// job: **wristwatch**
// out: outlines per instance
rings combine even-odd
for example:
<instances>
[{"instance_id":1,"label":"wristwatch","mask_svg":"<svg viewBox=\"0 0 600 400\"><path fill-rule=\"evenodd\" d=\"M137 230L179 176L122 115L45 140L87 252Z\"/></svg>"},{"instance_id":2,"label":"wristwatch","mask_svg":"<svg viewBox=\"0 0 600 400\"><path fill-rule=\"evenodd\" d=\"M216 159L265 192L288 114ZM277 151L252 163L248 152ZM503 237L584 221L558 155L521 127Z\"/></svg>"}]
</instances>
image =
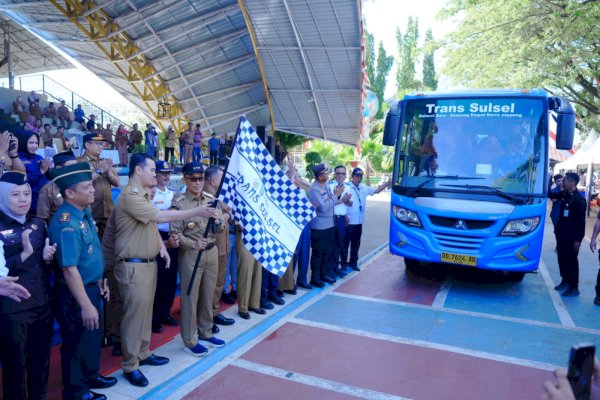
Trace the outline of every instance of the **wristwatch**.
<instances>
[{"instance_id":1,"label":"wristwatch","mask_svg":"<svg viewBox=\"0 0 600 400\"><path fill-rule=\"evenodd\" d=\"M96 169L95 172L96 174L101 175L103 174L101 173L103 173L101 169Z\"/></svg>"}]
</instances>

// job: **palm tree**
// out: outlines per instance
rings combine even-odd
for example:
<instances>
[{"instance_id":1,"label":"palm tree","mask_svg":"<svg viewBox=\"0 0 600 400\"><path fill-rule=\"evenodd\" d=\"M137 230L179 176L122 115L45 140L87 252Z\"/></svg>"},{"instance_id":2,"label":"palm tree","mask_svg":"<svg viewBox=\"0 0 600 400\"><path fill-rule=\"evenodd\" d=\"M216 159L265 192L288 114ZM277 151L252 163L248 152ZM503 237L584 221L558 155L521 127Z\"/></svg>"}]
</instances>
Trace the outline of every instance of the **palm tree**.
<instances>
[{"instance_id":1,"label":"palm tree","mask_svg":"<svg viewBox=\"0 0 600 400\"><path fill-rule=\"evenodd\" d=\"M295 147L302 145L307 140L305 137L298 135L285 132L277 131L273 134L279 143L281 150L281 163L283 164L290 150Z\"/></svg>"}]
</instances>

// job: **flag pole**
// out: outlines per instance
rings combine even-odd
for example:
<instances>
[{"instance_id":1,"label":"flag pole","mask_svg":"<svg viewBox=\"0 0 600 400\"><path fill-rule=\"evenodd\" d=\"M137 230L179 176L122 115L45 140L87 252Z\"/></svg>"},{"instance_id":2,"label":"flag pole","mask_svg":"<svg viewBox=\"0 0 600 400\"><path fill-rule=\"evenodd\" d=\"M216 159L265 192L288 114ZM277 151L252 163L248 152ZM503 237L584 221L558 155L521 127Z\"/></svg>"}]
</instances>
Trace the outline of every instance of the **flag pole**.
<instances>
[{"instance_id":1,"label":"flag pole","mask_svg":"<svg viewBox=\"0 0 600 400\"><path fill-rule=\"evenodd\" d=\"M227 159L225 167L215 197L215 199L210 206L216 209L218 203L218 199L229 164L230 157L239 135L241 124L242 119L246 115L242 115L239 122L233 142L232 148L230 150L229 159ZM186 293L189 297L194 283L202 253L203 253L203 249L198 252L195 262L193 270L187 289ZM206 239L210 230L215 223L215 218L211 217L208 221L207 225L203 234L203 238Z\"/></svg>"}]
</instances>

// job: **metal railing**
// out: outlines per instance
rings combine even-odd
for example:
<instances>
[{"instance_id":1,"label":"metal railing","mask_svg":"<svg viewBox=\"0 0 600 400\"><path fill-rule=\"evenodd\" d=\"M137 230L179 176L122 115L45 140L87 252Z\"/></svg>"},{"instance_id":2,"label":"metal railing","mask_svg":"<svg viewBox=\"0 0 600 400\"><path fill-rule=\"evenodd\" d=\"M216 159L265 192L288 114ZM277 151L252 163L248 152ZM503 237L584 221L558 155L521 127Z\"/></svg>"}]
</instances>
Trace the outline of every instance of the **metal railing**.
<instances>
[{"instance_id":1,"label":"metal railing","mask_svg":"<svg viewBox=\"0 0 600 400\"><path fill-rule=\"evenodd\" d=\"M23 91L36 91L47 96L49 102L54 102L57 108L63 99L67 107L73 112L80 103L85 111L87 120L91 114L96 115L96 122L104 127L106 124L110 124L113 129L117 128L119 124L123 124L128 130L132 129L131 125L124 122L95 104L79 95L51 78L43 74L38 74L15 78L15 89Z\"/></svg>"}]
</instances>

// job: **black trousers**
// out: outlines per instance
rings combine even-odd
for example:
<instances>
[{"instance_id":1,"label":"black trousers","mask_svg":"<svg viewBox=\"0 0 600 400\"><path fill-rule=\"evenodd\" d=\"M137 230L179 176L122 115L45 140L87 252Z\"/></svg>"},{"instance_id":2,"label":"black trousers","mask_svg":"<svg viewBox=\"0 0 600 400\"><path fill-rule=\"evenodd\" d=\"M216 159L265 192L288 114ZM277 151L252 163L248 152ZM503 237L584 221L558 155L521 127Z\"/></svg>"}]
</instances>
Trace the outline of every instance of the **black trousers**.
<instances>
[{"instance_id":1,"label":"black trousers","mask_svg":"<svg viewBox=\"0 0 600 400\"><path fill-rule=\"evenodd\" d=\"M563 280L573 289L578 289L579 269L578 254L574 248L574 241L571 239L558 237L557 252L560 274Z\"/></svg>"},{"instance_id":2,"label":"black trousers","mask_svg":"<svg viewBox=\"0 0 600 400\"><path fill-rule=\"evenodd\" d=\"M218 163L218 151L216 151L210 150L210 165L214 165Z\"/></svg>"},{"instance_id":3,"label":"black trousers","mask_svg":"<svg viewBox=\"0 0 600 400\"><path fill-rule=\"evenodd\" d=\"M322 282L323 278L327 276L332 277L331 265L330 260L332 256L335 228L333 227L323 230L319 230L311 229L311 247L312 251L311 258L311 282L317 283Z\"/></svg>"},{"instance_id":4,"label":"black trousers","mask_svg":"<svg viewBox=\"0 0 600 400\"><path fill-rule=\"evenodd\" d=\"M94 378L98 373L100 361L100 351L102 336L102 329L91 330L84 328L81 316L81 309L65 284L57 283L55 295L56 317L60 325L60 330L63 341L61 348L61 358L63 393L63 400L75 399L89 391L88 380ZM85 290L93 306L101 313L101 297L99 287L95 284L85 285Z\"/></svg>"},{"instance_id":5,"label":"black trousers","mask_svg":"<svg viewBox=\"0 0 600 400\"><path fill-rule=\"evenodd\" d=\"M163 320L170 316L170 311L173 305L174 300L177 287L178 261L178 248L167 248L171 260L169 269L165 268L166 264L165 260L160 255L157 259L157 282L153 306L153 324L158 324ZM168 240L169 236L168 232L159 231L160 235L163 240Z\"/></svg>"},{"instance_id":6,"label":"black trousers","mask_svg":"<svg viewBox=\"0 0 600 400\"><path fill-rule=\"evenodd\" d=\"M277 296L277 290L279 286L279 279L278 275L274 274L263 268L262 272L261 291L261 298L267 300L270 295Z\"/></svg>"},{"instance_id":7,"label":"black trousers","mask_svg":"<svg viewBox=\"0 0 600 400\"><path fill-rule=\"evenodd\" d=\"M171 163L173 160L174 162L174 148L172 147L165 147L165 161L169 163Z\"/></svg>"},{"instance_id":8,"label":"black trousers","mask_svg":"<svg viewBox=\"0 0 600 400\"><path fill-rule=\"evenodd\" d=\"M362 233L362 224L358 224L354 225L348 225L345 237L344 242L343 248L346 256L343 255L342 264L348 265L357 266L358 258L358 254ZM346 258L347 252L350 246L350 255L349 260Z\"/></svg>"},{"instance_id":9,"label":"black trousers","mask_svg":"<svg viewBox=\"0 0 600 400\"><path fill-rule=\"evenodd\" d=\"M346 216L337 216L337 214L334 218L335 224L334 245L332 255L332 270L334 271L338 269L340 262L342 266L347 258L348 251L346 246L344 246L344 241L347 233L346 220Z\"/></svg>"},{"instance_id":10,"label":"black trousers","mask_svg":"<svg viewBox=\"0 0 600 400\"><path fill-rule=\"evenodd\" d=\"M0 358L2 363L3 391L3 398L12 400L29 399L45 399L47 389L49 364L52 338L53 334L52 329L53 320L51 312L50 305L0 316Z\"/></svg>"}]
</instances>

